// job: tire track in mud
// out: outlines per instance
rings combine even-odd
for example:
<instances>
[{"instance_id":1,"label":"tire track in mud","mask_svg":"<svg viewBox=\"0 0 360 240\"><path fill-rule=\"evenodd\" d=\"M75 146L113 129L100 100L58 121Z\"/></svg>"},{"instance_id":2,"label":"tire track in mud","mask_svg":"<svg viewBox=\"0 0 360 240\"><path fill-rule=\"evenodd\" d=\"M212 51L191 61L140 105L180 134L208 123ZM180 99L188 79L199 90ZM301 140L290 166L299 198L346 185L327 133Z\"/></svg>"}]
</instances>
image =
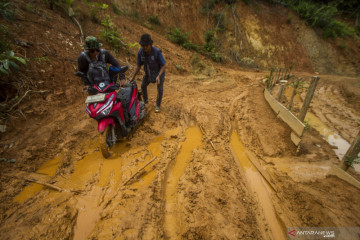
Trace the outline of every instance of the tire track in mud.
<instances>
[{"instance_id":1,"label":"tire track in mud","mask_svg":"<svg viewBox=\"0 0 360 240\"><path fill-rule=\"evenodd\" d=\"M273 191L272 188L253 165L249 159L247 155L246 150L240 140L237 133L234 131L231 135L230 142L232 153L237 164L241 172L245 177L246 185L250 192L254 194L258 205L264 215L265 224L270 228L270 234L262 229L263 236L271 235L270 239L283 240L287 239L284 234L284 230L281 226L279 222L271 199L271 195ZM258 220L261 222L264 220L260 219Z\"/></svg>"},{"instance_id":2,"label":"tire track in mud","mask_svg":"<svg viewBox=\"0 0 360 240\"><path fill-rule=\"evenodd\" d=\"M178 220L180 219L178 215L179 208L176 206L181 203L177 200L178 184L179 180L182 176L192 156L192 153L195 148L202 148L202 135L201 130L197 127L192 126L188 128L185 132L185 141L180 144L181 148L178 154L175 159L175 161L169 169L168 179L166 179L165 192L164 190L165 204L165 217L164 221L165 237L172 239L176 239L180 234L179 228L181 228L181 223L179 224Z\"/></svg>"}]
</instances>

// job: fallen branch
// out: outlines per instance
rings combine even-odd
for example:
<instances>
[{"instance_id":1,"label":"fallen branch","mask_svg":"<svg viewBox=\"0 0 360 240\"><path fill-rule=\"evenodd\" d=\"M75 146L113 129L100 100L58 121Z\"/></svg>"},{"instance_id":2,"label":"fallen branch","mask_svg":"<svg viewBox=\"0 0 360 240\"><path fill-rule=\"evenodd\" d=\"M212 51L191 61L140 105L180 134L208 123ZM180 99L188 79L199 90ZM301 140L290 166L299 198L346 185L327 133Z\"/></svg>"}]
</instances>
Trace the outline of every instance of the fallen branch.
<instances>
[{"instance_id":1,"label":"fallen branch","mask_svg":"<svg viewBox=\"0 0 360 240\"><path fill-rule=\"evenodd\" d=\"M26 97L29 92L44 93L49 91L44 90L40 91L27 90L23 96L19 99L17 103L15 103L12 107L11 106L9 110L7 110L7 112L11 112L13 109L15 107Z\"/></svg>"},{"instance_id":2,"label":"fallen branch","mask_svg":"<svg viewBox=\"0 0 360 240\"><path fill-rule=\"evenodd\" d=\"M27 90L24 95L20 98L18 102L13 105L8 111L9 112L11 112L13 108L19 104L27 95L31 90Z\"/></svg>"},{"instance_id":3,"label":"fallen branch","mask_svg":"<svg viewBox=\"0 0 360 240\"><path fill-rule=\"evenodd\" d=\"M123 185L124 186L126 185L138 175L138 173L139 173L146 167L151 163L156 160L156 157L153 158L153 159L149 161L146 165L141 168L130 177Z\"/></svg>"},{"instance_id":4,"label":"fallen branch","mask_svg":"<svg viewBox=\"0 0 360 240\"><path fill-rule=\"evenodd\" d=\"M210 142L212 146L216 153L216 150L212 141L210 139Z\"/></svg>"},{"instance_id":5,"label":"fallen branch","mask_svg":"<svg viewBox=\"0 0 360 240\"><path fill-rule=\"evenodd\" d=\"M202 125L199 124L200 129L203 134L204 136L205 134L205 132L202 126Z\"/></svg>"},{"instance_id":6,"label":"fallen branch","mask_svg":"<svg viewBox=\"0 0 360 240\"><path fill-rule=\"evenodd\" d=\"M34 179L24 178L24 180L35 183L42 185L43 185L49 188L60 192L64 191L64 189L58 187L52 184L42 182Z\"/></svg>"}]
</instances>

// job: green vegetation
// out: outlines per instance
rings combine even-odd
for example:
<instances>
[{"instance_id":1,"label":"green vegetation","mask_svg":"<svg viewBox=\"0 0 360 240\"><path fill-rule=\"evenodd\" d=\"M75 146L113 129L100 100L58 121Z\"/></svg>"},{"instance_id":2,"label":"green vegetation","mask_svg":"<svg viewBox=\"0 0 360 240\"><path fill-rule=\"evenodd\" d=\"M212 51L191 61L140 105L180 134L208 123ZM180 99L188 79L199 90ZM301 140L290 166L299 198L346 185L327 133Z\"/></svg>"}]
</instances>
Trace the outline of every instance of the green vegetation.
<instances>
[{"instance_id":1,"label":"green vegetation","mask_svg":"<svg viewBox=\"0 0 360 240\"><path fill-rule=\"evenodd\" d=\"M160 21L159 20L157 15L150 15L148 18L148 22L156 25L161 25Z\"/></svg>"},{"instance_id":2,"label":"green vegetation","mask_svg":"<svg viewBox=\"0 0 360 240\"><path fill-rule=\"evenodd\" d=\"M357 157L352 157L346 156L345 158L345 162L347 166L353 168L354 170L354 165L356 164L360 164L360 160L359 162L360 159Z\"/></svg>"},{"instance_id":3,"label":"green vegetation","mask_svg":"<svg viewBox=\"0 0 360 240\"><path fill-rule=\"evenodd\" d=\"M109 15L108 16L107 14L105 19L101 21L101 23L104 27L104 29L102 29L100 34L100 38L106 41L114 48L115 52L118 52L120 49L125 47L126 49L127 45L123 42L123 39L120 34L117 30Z\"/></svg>"},{"instance_id":4,"label":"green vegetation","mask_svg":"<svg viewBox=\"0 0 360 240\"><path fill-rule=\"evenodd\" d=\"M330 1L294 0L286 0L281 1L298 13L300 17L304 18L308 24L314 27L317 27L323 30L323 36L326 38L334 38L338 37L355 36L356 30L345 23L340 21L335 18L342 14L351 10L353 15L357 12L358 14L360 10L360 4L356 1L352 1L336 0Z\"/></svg>"},{"instance_id":5,"label":"green vegetation","mask_svg":"<svg viewBox=\"0 0 360 240\"><path fill-rule=\"evenodd\" d=\"M130 13L130 15L131 17L136 19L139 18L139 12L136 10L134 10L134 11Z\"/></svg>"},{"instance_id":6,"label":"green vegetation","mask_svg":"<svg viewBox=\"0 0 360 240\"><path fill-rule=\"evenodd\" d=\"M98 16L99 13L103 10L107 9L108 7L108 5L107 4L95 3L91 3L90 5L89 3L90 11L90 18L92 22L99 24L101 23L101 21Z\"/></svg>"},{"instance_id":7,"label":"green vegetation","mask_svg":"<svg viewBox=\"0 0 360 240\"><path fill-rule=\"evenodd\" d=\"M217 44L218 40L215 36L215 32L210 30L205 32L205 42L203 46L203 50L208 53L210 54L211 59L217 62L221 62L223 59L223 58L218 52Z\"/></svg>"},{"instance_id":8,"label":"green vegetation","mask_svg":"<svg viewBox=\"0 0 360 240\"><path fill-rule=\"evenodd\" d=\"M14 18L14 12L10 7L10 3L6 0L0 0L0 15L5 19L9 21L12 21Z\"/></svg>"},{"instance_id":9,"label":"green vegetation","mask_svg":"<svg viewBox=\"0 0 360 240\"><path fill-rule=\"evenodd\" d=\"M11 50L10 46L10 42L9 40L10 34L7 27L4 25L0 24L0 74L4 74L8 75L11 71L11 69L19 70L19 66L16 64L19 62L23 64L27 64L26 63L25 59L22 58L14 55L16 54ZM10 4L3 0L0 3L0 13L3 17L4 18L8 20L12 20L14 17L14 13L12 9L10 8Z\"/></svg>"},{"instance_id":10,"label":"green vegetation","mask_svg":"<svg viewBox=\"0 0 360 240\"><path fill-rule=\"evenodd\" d=\"M4 74L8 74L11 72L11 68L12 68L18 71L19 67L16 63L17 62L19 62L25 65L26 63L25 59L15 56L14 52L9 50L10 51L2 52L0 55L0 73Z\"/></svg>"},{"instance_id":11,"label":"green vegetation","mask_svg":"<svg viewBox=\"0 0 360 240\"><path fill-rule=\"evenodd\" d=\"M216 29L220 31L225 31L225 14L221 12L220 13L216 13L214 16L216 21Z\"/></svg>"},{"instance_id":12,"label":"green vegetation","mask_svg":"<svg viewBox=\"0 0 360 240\"><path fill-rule=\"evenodd\" d=\"M196 52L199 48L198 45L195 44L191 42L188 38L190 34L190 32L183 33L181 28L174 28L176 29L171 29L168 31L167 38L171 41L179 45L180 45L189 50L196 50Z\"/></svg>"},{"instance_id":13,"label":"green vegetation","mask_svg":"<svg viewBox=\"0 0 360 240\"><path fill-rule=\"evenodd\" d=\"M122 15L122 13L120 9L113 3L112 2L111 6L114 13L120 16Z\"/></svg>"}]
</instances>

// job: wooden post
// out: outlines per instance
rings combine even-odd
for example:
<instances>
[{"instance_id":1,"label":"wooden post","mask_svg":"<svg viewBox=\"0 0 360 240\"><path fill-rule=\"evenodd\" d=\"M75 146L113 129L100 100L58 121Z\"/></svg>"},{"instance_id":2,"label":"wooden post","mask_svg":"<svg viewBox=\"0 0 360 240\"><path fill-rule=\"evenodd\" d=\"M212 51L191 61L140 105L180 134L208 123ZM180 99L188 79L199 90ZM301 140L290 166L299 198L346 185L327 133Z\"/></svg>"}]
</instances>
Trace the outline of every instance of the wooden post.
<instances>
[{"instance_id":1,"label":"wooden post","mask_svg":"<svg viewBox=\"0 0 360 240\"><path fill-rule=\"evenodd\" d=\"M283 80L287 80L287 76L286 78L288 70L286 67L285 70L284 74L282 78Z\"/></svg>"},{"instance_id":2,"label":"wooden post","mask_svg":"<svg viewBox=\"0 0 360 240\"><path fill-rule=\"evenodd\" d=\"M273 79L274 77L274 71L276 70L272 69L270 70L270 74L267 84L267 88L268 86L269 91L271 91Z\"/></svg>"},{"instance_id":3,"label":"wooden post","mask_svg":"<svg viewBox=\"0 0 360 240\"><path fill-rule=\"evenodd\" d=\"M281 68L279 68L279 69L276 82L274 83L277 83L280 77L281 72Z\"/></svg>"},{"instance_id":4,"label":"wooden post","mask_svg":"<svg viewBox=\"0 0 360 240\"><path fill-rule=\"evenodd\" d=\"M281 84L278 96L278 100L277 98L278 102L281 102L281 97L283 93L284 87L286 85L282 84Z\"/></svg>"},{"instance_id":5,"label":"wooden post","mask_svg":"<svg viewBox=\"0 0 360 240\"><path fill-rule=\"evenodd\" d=\"M308 89L307 94L304 101L301 111L300 110L299 120L303 122L305 118L307 111L310 105L312 99L318 82L320 78L321 77L315 76L314 76L311 81L310 85Z\"/></svg>"},{"instance_id":6,"label":"wooden post","mask_svg":"<svg viewBox=\"0 0 360 240\"><path fill-rule=\"evenodd\" d=\"M346 171L346 170L351 166L346 163L346 159L348 158L352 159L356 159L360 151L360 130L357 136L347 151L343 158L341 163L340 164L342 169Z\"/></svg>"},{"instance_id":7,"label":"wooden post","mask_svg":"<svg viewBox=\"0 0 360 240\"><path fill-rule=\"evenodd\" d=\"M296 94L297 88L301 79L302 78L298 78L296 81L296 82L293 88L293 92L291 98L289 106L289 110L291 111L294 98Z\"/></svg>"}]
</instances>

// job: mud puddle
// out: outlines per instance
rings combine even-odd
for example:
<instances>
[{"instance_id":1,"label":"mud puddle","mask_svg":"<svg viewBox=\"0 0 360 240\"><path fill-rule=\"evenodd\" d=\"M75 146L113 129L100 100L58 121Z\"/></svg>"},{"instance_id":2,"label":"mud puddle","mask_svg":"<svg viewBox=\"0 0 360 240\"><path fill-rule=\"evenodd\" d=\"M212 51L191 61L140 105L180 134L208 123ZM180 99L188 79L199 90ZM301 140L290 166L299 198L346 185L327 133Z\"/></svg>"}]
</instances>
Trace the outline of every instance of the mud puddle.
<instances>
[{"instance_id":1,"label":"mud puddle","mask_svg":"<svg viewBox=\"0 0 360 240\"><path fill-rule=\"evenodd\" d=\"M349 148L351 144L344 139L338 134L336 133L325 125L320 119L313 114L309 112L306 114L305 121L307 121L310 125L310 126L317 130L320 134L330 145L334 146L334 151L340 160L343 158ZM356 172L360 172L360 167L357 163L354 166Z\"/></svg>"},{"instance_id":2,"label":"mud puddle","mask_svg":"<svg viewBox=\"0 0 360 240\"><path fill-rule=\"evenodd\" d=\"M284 232L278 220L272 203L271 196L272 191L271 187L267 182L261 175L257 169L252 164L248 157L245 149L236 132L233 132L231 136L230 142L234 157L236 158L242 169L245 175L246 180L250 191L257 197L260 206L263 210L266 222L270 228L272 239L286 239Z\"/></svg>"},{"instance_id":3,"label":"mud puddle","mask_svg":"<svg viewBox=\"0 0 360 240\"><path fill-rule=\"evenodd\" d=\"M176 206L180 203L177 200L178 183L180 179L184 173L187 166L191 159L192 153L194 149L203 147L202 140L202 133L200 128L192 126L187 129L185 133L186 140L180 144L181 148L176 158L173 166L169 175L165 189L166 210L165 213L165 233L167 238L174 239L178 238L179 234L179 230L181 227L178 220L180 219L178 215L177 209L182 209Z\"/></svg>"},{"instance_id":4,"label":"mud puddle","mask_svg":"<svg viewBox=\"0 0 360 240\"><path fill-rule=\"evenodd\" d=\"M24 202L36 194L36 193L41 191L44 187L44 186L39 184L33 183L29 184L31 185L25 187L21 193L16 197L14 199L15 202L23 203ZM61 162L60 158L56 157L55 158L47 162L40 167L37 171L38 174L41 174L48 177L52 177L55 176L57 170L61 163Z\"/></svg>"}]
</instances>

